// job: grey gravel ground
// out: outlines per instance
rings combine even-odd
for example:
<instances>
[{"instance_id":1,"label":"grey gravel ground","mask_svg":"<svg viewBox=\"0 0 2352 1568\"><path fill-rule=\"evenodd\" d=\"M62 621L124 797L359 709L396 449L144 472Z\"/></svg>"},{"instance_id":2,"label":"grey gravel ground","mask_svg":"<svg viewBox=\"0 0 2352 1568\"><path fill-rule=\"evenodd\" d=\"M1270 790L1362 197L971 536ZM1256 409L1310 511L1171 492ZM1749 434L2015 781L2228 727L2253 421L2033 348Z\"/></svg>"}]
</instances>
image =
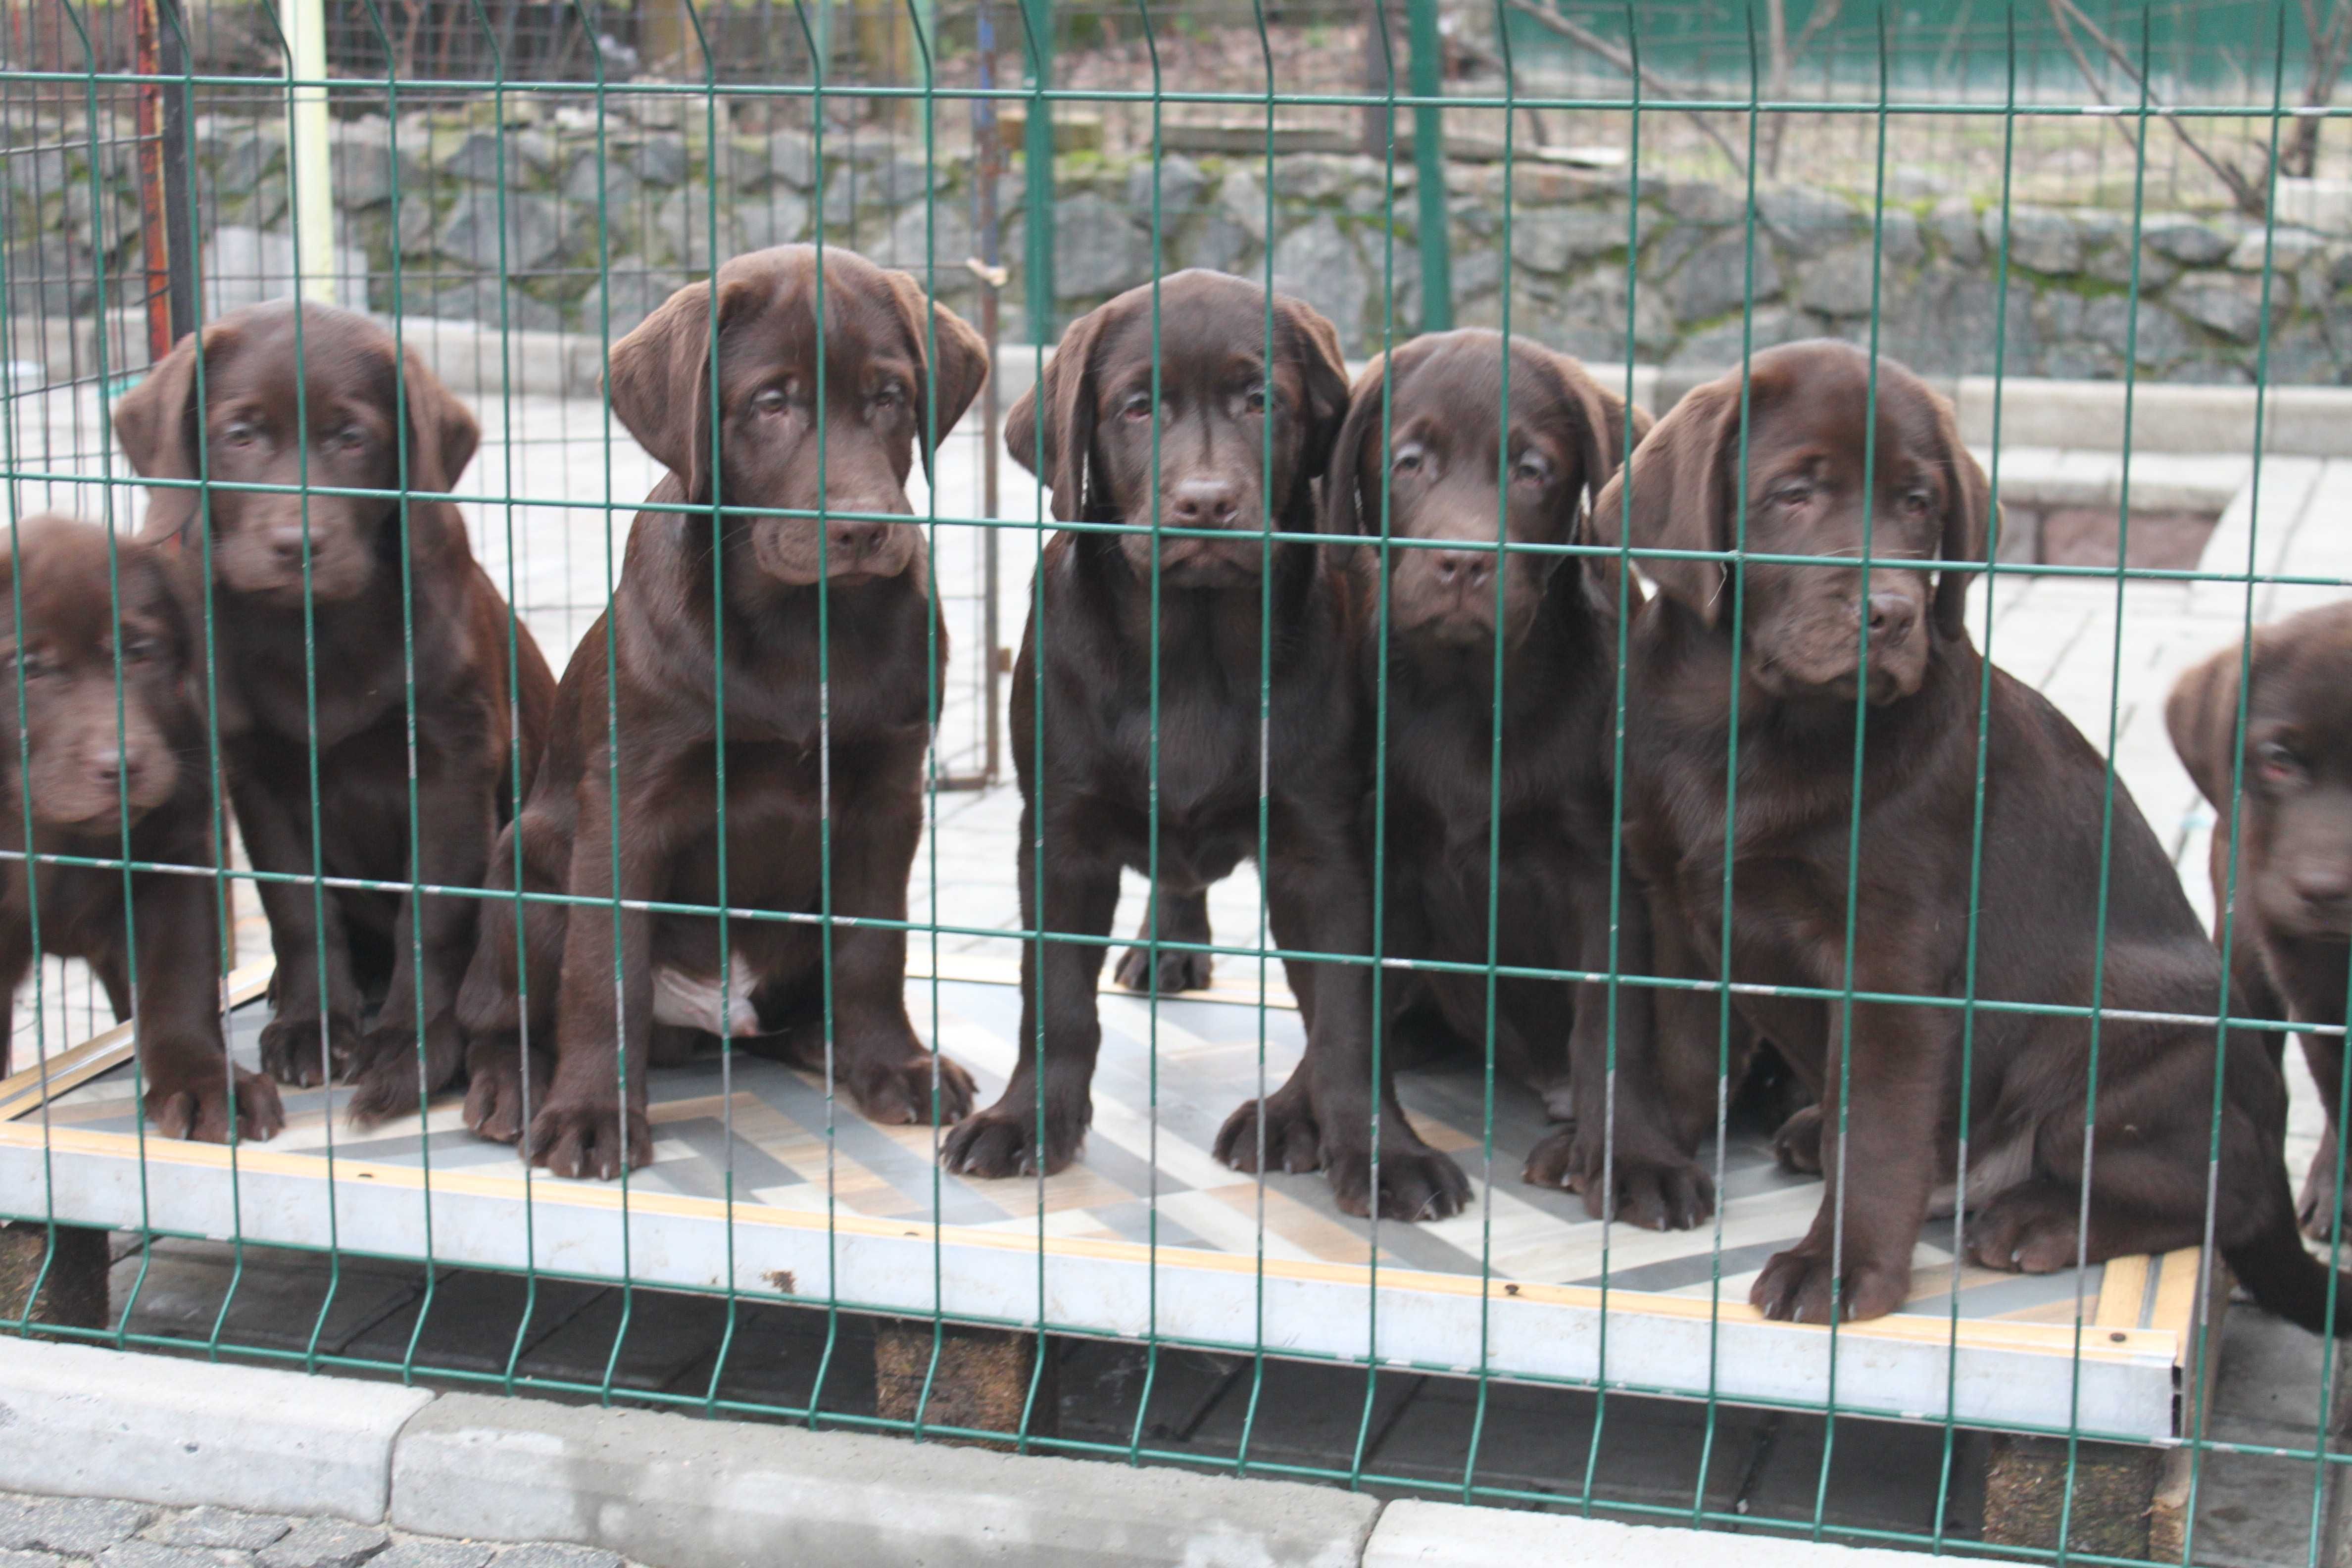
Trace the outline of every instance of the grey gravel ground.
<instances>
[{"instance_id":1,"label":"grey gravel ground","mask_svg":"<svg viewBox=\"0 0 2352 1568\"><path fill-rule=\"evenodd\" d=\"M102 1568L624 1568L624 1559L609 1551L561 1543L495 1544L414 1535L337 1519L249 1513L209 1506L173 1510L129 1501L0 1494L0 1568L58 1568L92 1563Z\"/></svg>"}]
</instances>

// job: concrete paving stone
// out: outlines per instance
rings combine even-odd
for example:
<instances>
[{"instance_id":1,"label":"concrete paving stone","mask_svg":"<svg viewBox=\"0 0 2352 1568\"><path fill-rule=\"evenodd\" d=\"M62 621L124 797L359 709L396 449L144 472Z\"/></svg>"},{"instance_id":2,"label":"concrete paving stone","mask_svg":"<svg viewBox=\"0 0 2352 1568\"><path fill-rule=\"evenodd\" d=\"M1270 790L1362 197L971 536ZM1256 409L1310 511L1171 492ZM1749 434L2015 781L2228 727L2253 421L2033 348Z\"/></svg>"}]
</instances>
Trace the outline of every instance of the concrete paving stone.
<instances>
[{"instance_id":1,"label":"concrete paving stone","mask_svg":"<svg viewBox=\"0 0 2352 1568\"><path fill-rule=\"evenodd\" d=\"M407 1540L396 1543L371 1561L371 1568L485 1568L497 1550L494 1546L476 1542L436 1540Z\"/></svg>"},{"instance_id":2,"label":"concrete paving stone","mask_svg":"<svg viewBox=\"0 0 2352 1568\"><path fill-rule=\"evenodd\" d=\"M0 1548L40 1548L90 1556L136 1533L153 1519L157 1510L139 1503L76 1498L50 1499L16 1499L0 1504Z\"/></svg>"},{"instance_id":3,"label":"concrete paving stone","mask_svg":"<svg viewBox=\"0 0 2352 1568\"><path fill-rule=\"evenodd\" d=\"M390 1541L389 1532L380 1525L363 1525L338 1520L307 1520L297 1523L288 1534L257 1553L257 1568L353 1568L383 1551Z\"/></svg>"},{"instance_id":4,"label":"concrete paving stone","mask_svg":"<svg viewBox=\"0 0 2352 1568\"><path fill-rule=\"evenodd\" d=\"M1882 1549L1854 1549L1766 1536L1617 1523L1613 1521L1406 1500L1388 1506L1364 1549L1362 1568L1486 1568L1495 1563L1575 1563L1581 1568L1647 1568L1664 1562L1685 1568L1900 1568L1917 1560L1913 1556Z\"/></svg>"},{"instance_id":5,"label":"concrete paving stone","mask_svg":"<svg viewBox=\"0 0 2352 1568\"><path fill-rule=\"evenodd\" d=\"M100 1568L252 1568L254 1559L250 1552L230 1549L169 1545L145 1540L129 1540L110 1546L95 1559Z\"/></svg>"},{"instance_id":6,"label":"concrete paving stone","mask_svg":"<svg viewBox=\"0 0 2352 1568\"><path fill-rule=\"evenodd\" d=\"M65 1568L68 1560L52 1552L33 1551L0 1550L0 1568Z\"/></svg>"},{"instance_id":7,"label":"concrete paving stone","mask_svg":"<svg viewBox=\"0 0 2352 1568\"><path fill-rule=\"evenodd\" d=\"M233 1548L254 1551L269 1545L287 1534L295 1522L288 1517L257 1514L211 1506L202 1506L181 1514L167 1516L147 1531L147 1539L171 1545Z\"/></svg>"},{"instance_id":8,"label":"concrete paving stone","mask_svg":"<svg viewBox=\"0 0 2352 1568\"><path fill-rule=\"evenodd\" d=\"M534 1543L503 1549L494 1559L495 1568L623 1568L624 1560L619 1553L607 1550L566 1544Z\"/></svg>"}]
</instances>

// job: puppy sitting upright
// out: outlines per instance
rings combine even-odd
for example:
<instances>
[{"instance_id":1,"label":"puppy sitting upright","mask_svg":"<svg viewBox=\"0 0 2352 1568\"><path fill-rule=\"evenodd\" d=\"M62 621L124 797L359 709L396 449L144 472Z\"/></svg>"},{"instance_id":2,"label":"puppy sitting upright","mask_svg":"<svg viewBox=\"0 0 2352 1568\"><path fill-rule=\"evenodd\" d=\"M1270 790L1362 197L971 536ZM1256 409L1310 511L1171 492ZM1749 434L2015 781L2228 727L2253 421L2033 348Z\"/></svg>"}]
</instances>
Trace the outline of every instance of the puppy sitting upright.
<instances>
[{"instance_id":1,"label":"puppy sitting upright","mask_svg":"<svg viewBox=\"0 0 2352 1568\"><path fill-rule=\"evenodd\" d=\"M1049 934L1024 949L1020 1060L1000 1101L956 1129L942 1154L950 1169L985 1177L1063 1169L1077 1153L1091 1118L1090 1085L1100 1038L1095 992L1106 950L1052 934L1108 935L1124 867L1157 873L1156 897L1190 900L1260 850L1261 789L1265 790L1266 897L1275 941L1292 951L1369 952L1370 888L1356 837L1369 781L1358 672L1360 637L1343 566L1307 542L1266 543L1266 531L1312 531L1313 491L1346 410L1346 388L1334 329L1309 307L1278 295L1271 304L1260 288L1224 275L1188 270L1129 292L1072 323L1037 389L1016 405L1007 423L1007 450L1050 485L1055 515L1065 521L1126 524L1127 532L1064 531L1049 542L1034 580L1034 610L1013 680L1011 720L1023 805L1016 867L1024 927ZM1327 1167L1342 1208L1409 1216L1454 1213L1467 1189L1453 1163L1422 1144L1392 1106L1385 1116L1380 1194L1371 1193L1369 1074L1328 1084L1313 1105L1293 1094L1267 1126L1266 1157L1297 1172ZM1362 965L1286 965L1308 1030L1313 1061L1360 1060L1370 1038L1370 981ZM1219 1155L1249 1169L1259 1148L1255 1132L1228 1126ZM1155 666L1159 755L1152 770ZM1272 689L1261 731L1262 678Z\"/></svg>"},{"instance_id":2,"label":"puppy sitting upright","mask_svg":"<svg viewBox=\"0 0 2352 1568\"><path fill-rule=\"evenodd\" d=\"M1370 367L1356 385L1324 491L1329 531L1377 535L1388 536L1444 546L1391 549L1388 571L1388 648L1366 643L1370 682L1386 651L1386 954L1462 963L1604 973L1610 968L1618 605L1579 557L1496 551L1498 525L1512 544L1566 544L1579 539L1585 501L1610 479L1628 442L1629 409L1568 356L1486 330L1421 336ZM1607 1187L1624 1218L1650 1228L1690 1226L1711 1211L1711 1184L1670 1131L1651 1079L1649 991L1620 986L1613 1182L1607 1179L1611 1000L1607 987L1504 977L1495 984L1492 1026L1498 1068L1574 1116L1575 1127L1543 1141L1527 1163L1529 1182L1572 1186L1599 1215ZM1487 981L1473 973L1392 973L1383 992L1391 1029L1426 995L1456 1041L1481 1050L1488 1031ZM1641 889L1625 879L1615 904L1622 924L1613 959L1624 973L1649 972L1648 915ZM1330 1071L1339 1079L1370 1078L1369 1048L1355 1060ZM1489 947L1489 856L1500 866ZM1498 712L1503 732L1499 789L1492 764ZM1650 418L1631 409L1634 439Z\"/></svg>"},{"instance_id":3,"label":"puppy sitting upright","mask_svg":"<svg viewBox=\"0 0 2352 1568\"><path fill-rule=\"evenodd\" d=\"M285 1124L275 1084L226 1063L221 1028L222 956L214 879L196 873L217 865L195 643L165 562L152 546L121 541L113 554L100 528L63 518L34 517L18 525L16 557L0 561L1 708L14 721L22 681L23 740L0 745L0 843L12 853L0 867L0 1074L5 1074L13 995L40 952L86 960L104 987L118 1020L134 1020L147 1117L164 1135L226 1142L233 1119L240 1137L267 1140ZM26 862L26 850L43 855L140 861L190 869L133 871L127 910L121 868Z\"/></svg>"},{"instance_id":4,"label":"puppy sitting upright","mask_svg":"<svg viewBox=\"0 0 2352 1568\"><path fill-rule=\"evenodd\" d=\"M822 339L816 249L794 245L740 256L674 296L612 349L608 383L614 415L669 471L634 523L613 606L584 635L562 679L549 756L515 825L527 890L717 906L901 921L923 815L922 772L947 658L946 630L927 583L927 555L904 489L919 441L926 458L975 396L989 366L977 333L901 274L834 246L824 250ZM718 1033L762 1037L761 1048L808 1068L825 1063L825 942L830 940L833 1062L863 1112L884 1123L930 1120L957 1117L970 1106L971 1081L959 1066L923 1048L906 1013L904 929L733 919L723 954L715 917L623 912L605 903L527 905L529 1066L516 983L518 935L512 906L490 902L462 1005L470 1043L467 1123L560 1174L611 1177L650 1158L646 1069ZM510 887L513 839L492 855L493 879ZM758 514L760 509L830 512L824 521Z\"/></svg>"},{"instance_id":5,"label":"puppy sitting upright","mask_svg":"<svg viewBox=\"0 0 2352 1568\"><path fill-rule=\"evenodd\" d=\"M2221 818L2210 848L2217 939L2227 933L2218 912L2229 910L2232 830L2236 845L2236 935L2231 944L2231 1014L2337 1027L2345 1023L2348 952L2352 952L2352 604L2340 602L2254 629L2244 689L2243 772L2238 769L2242 647L2235 640L2182 676L2167 706L2168 730L2183 764ZM2329 1240L2334 1227L2344 1043L2341 1036L2305 1034L2301 1046L2324 1104L2327 1132L2305 1175L2298 1208L2302 1226L2314 1239Z\"/></svg>"},{"instance_id":6,"label":"puppy sitting upright","mask_svg":"<svg viewBox=\"0 0 2352 1568\"><path fill-rule=\"evenodd\" d=\"M1695 390L1658 424L1593 510L1597 528L1614 540L1625 486L1635 548L1744 552L1728 563L1695 553L1643 560L1660 592L1641 615L1628 651L1628 815L1635 859L1710 976L1739 986L1731 1002L1823 1099L1784 1133L1784 1149L1824 1173L1826 1191L1809 1234L1762 1268L1750 1298L1769 1317L1815 1321L1891 1312L1910 1296L1913 1253L1937 1188L1955 1183L1964 1047L1969 1115L1966 1253L1981 1267L2037 1272L2197 1244L2205 1233L2217 1044L2215 1016L2221 965L2154 835L2095 752L2045 698L1981 661L1965 626L1969 563L1985 559L1990 500L1945 401L1892 361L1872 362L1850 345L1812 342L1755 354L1744 399L1738 374ZM2259 1040L2233 1034L2223 1054L2213 1239L2260 1303L2308 1327L2326 1321L2329 1273L2303 1249L2282 1162L2284 1086ZM2088 1016L2011 1008L2099 1006L2095 1143L2086 1126L2093 1036ZM1889 999L1843 1005L1782 990L1848 988ZM1977 830L1980 716L1984 736L1981 835Z\"/></svg>"},{"instance_id":7,"label":"puppy sitting upright","mask_svg":"<svg viewBox=\"0 0 2352 1568\"><path fill-rule=\"evenodd\" d=\"M221 731L237 823L255 869L284 875L477 887L519 767L527 779L543 735L554 682L535 644L474 558L455 504L436 498L462 474L478 442L476 421L416 358L366 317L320 305L276 301L236 310L182 342L115 409L115 431L142 475L212 483L154 490L144 538L176 540L183 568L199 575L209 561ZM262 1063L281 1082L312 1086L350 1064L361 1080L351 1109L362 1121L416 1107L419 1081L436 1089L463 1060L454 1001L472 949L476 900L261 881L276 958ZM408 499L292 492L299 487L413 493Z\"/></svg>"}]
</instances>

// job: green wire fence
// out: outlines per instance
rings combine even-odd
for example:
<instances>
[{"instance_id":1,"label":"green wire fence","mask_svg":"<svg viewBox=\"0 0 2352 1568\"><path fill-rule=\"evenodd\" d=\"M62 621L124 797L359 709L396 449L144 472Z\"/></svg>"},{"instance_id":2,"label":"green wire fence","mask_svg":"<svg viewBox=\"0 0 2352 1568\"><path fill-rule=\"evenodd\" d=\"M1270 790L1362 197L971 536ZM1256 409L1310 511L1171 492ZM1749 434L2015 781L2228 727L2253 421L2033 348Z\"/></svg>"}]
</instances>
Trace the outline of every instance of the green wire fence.
<instances>
[{"instance_id":1,"label":"green wire fence","mask_svg":"<svg viewBox=\"0 0 2352 1568\"><path fill-rule=\"evenodd\" d=\"M310 733L337 673L311 589L311 505L388 508L400 570L407 787L404 874L338 868L320 750L305 765L307 868L256 870L232 832L220 718L222 610L194 617L214 838L204 864L158 866L135 853L126 792L114 854L27 850L36 836L26 667L14 659L13 885L28 885L29 973L0 1086L0 1213L31 1248L22 1298L0 1300L13 1329L122 1346L189 1350L156 1325L151 1280L225 1243L210 1322L194 1345L215 1356L2035 1561L2222 1560L2200 1545L2200 1499L2224 1474L2291 1474L2307 1563L2331 1557L2340 1505L2333 1342L2316 1343L2316 1417L2291 1443L2213 1430L2219 1254L2073 1268L2022 1284L1965 1266L1959 1216L1926 1231L1940 1285L1878 1323L1768 1325L1741 1285L1812 1206L1811 1185L1773 1174L1769 1084L1735 1081L1742 996L1833 1004L1839 1149L1856 1003L1958 1014L1959 1151L1970 1161L1969 1089L1984 1020L2084 1020L2095 1114L2103 1030L2135 1012L1981 994L1992 664L2050 694L2105 758L2095 973L2104 974L2118 784L2150 817L2197 902L2214 813L2161 742L2163 677L2352 582L2327 504L2352 409L2352 135L2336 103L2352 5L2231 1L1590 6L1576 0L22 0L0 12L0 471L12 557L45 511L106 528L118 634L121 550L153 506L299 497ZM1953 399L1993 491L1968 622L1988 672L1979 689L1965 972L1945 995L1890 994L1857 976L1862 816L1847 825L1842 976L1833 986L1646 973L1622 959L1613 889L1604 969L1507 963L1499 828L1482 835L1483 963L1391 952L1390 574L1427 542L1397 531L1389 482L1349 549L1372 575L1368 952L1286 950L1248 864L1219 885L1210 931L1171 921L1152 892L1172 850L1158 809L1109 933L1039 929L1052 834L1016 855L1017 771L1041 776L1054 753L1042 695L1022 700L1011 645L1056 635L1029 595L1055 534L1154 543L1218 532L1149 519L1060 515L1043 438L1007 452L1003 416L1045 384L1063 332L1108 300L1146 288L1156 410L1166 389L1163 289L1186 267L1290 296L1334 326L1351 373L1423 333L1474 327L1580 358L1605 391L1663 416L1689 390L1780 344L1839 338L1908 365ZM524 683L528 631L556 667L602 658L605 776L630 766L613 617L629 522L663 471L615 416L611 350L680 289L708 285L704 396L723 395L718 267L751 250L808 245L817 257L815 406L835 374L827 253L910 272L924 295L975 325L991 380L961 421L930 375L913 413L928 633L922 837L904 920L840 910L830 728L811 763L826 803L814 899L760 908L732 893L728 855L708 900L529 890L519 837L478 876L438 881L425 870L407 391L413 363L469 406L482 447L449 478L475 553L510 607L510 691ZM522 944L533 907L623 917L700 916L730 934L814 931L817 1048L786 1067L729 1038L661 1067L653 1161L607 1184L554 1179L470 1137L427 1077L423 1027L415 1114L356 1131L341 1115L348 1091L289 1085L281 1139L194 1151L143 1122L135 1032L41 923L42 877L66 870L206 879L221 931L224 1027L248 1067L268 1005L263 887L306 897L326 973L331 900L361 891L472 907ZM843 1100L835 1055L835 943L894 932L907 943L910 1016L923 1041L1001 1085L1023 1044L1017 958L1053 943L1223 976L1206 998L1104 993L1105 1060L1087 1152L1066 1173L961 1176L940 1163L949 1128L877 1129ZM1222 1171L1206 1148L1224 1098L1265 1100L1302 1046L1296 1003L1269 973L1277 960L1369 969L1374 1012L1413 975L1465 976L1484 987L1476 1048L1406 1074L1414 1121L1454 1133L1471 1205L1457 1218L1350 1217L1321 1176ZM188 334L244 306L296 295L374 315L410 357L391 488L140 475L110 421L121 401ZM1714 1041L1714 1111L1698 1157L1719 1201L1698 1228L1663 1239L1515 1180L1546 1121L1498 1060L1502 989L1519 982L1591 983L1606 996L1613 1138L1619 1019L1686 993ZM1746 570L1806 562L1749 546L1746 485L1727 552L1655 550L1628 538L1633 499L1570 542L1528 543L1497 515L1496 623L1512 560L1576 558L1614 584L1611 773L1625 771L1637 567L1722 561L1736 642L1752 623ZM1076 1356L1141 1346L1125 1432L1065 1435L1057 1419ZM1276 552L1329 536L1265 525L1260 545L1253 756L1269 750L1282 626ZM709 1351L647 1387L625 1371L638 1327L690 1298ZM669 502L728 601L721 535L757 517L858 521L832 509ZM729 736L745 678L714 616L712 832L731 821ZM351 1349L370 1280L393 1265L423 1265L405 1337ZM1847 1505L1856 1473L1906 1445L1921 1528ZM1154 806L1170 763L1161 589L1148 592L1148 762ZM101 1321L68 1322L42 1304L115 1231L114 1298ZM520 1281L494 1353L443 1353L437 1335L486 1310L478 1269ZM288 1319L248 1277L311 1257L316 1302ZM835 590L812 595L820 703L840 688ZM741 1346L782 1313L806 1352L788 1378ZM595 1342L578 1368L534 1370L550 1317ZM1801 1505L1751 1511L1746 1500L1778 1442ZM2226 982L2214 1013L2167 1016L2284 1035ZM1491 821L1502 815L1507 727L1478 735ZM1859 795L1871 710L1823 763ZM1691 1463L1672 1487L1631 1479L1664 1434ZM1267 1440L1312 1396L1339 1410L1312 1442ZM1420 1397L1431 1416L1411 1463L1385 1461ZM1253 863L1278 828L1261 776ZM956 1096L935 1057L926 1090L935 1118ZM1621 791L1610 888L1630 866ZM974 1373L975 1332L1014 1348ZM526 795L525 758L503 760L509 802ZM1721 951L1736 917L1729 827ZM2236 846L2221 857L2226 897L2240 886Z\"/></svg>"}]
</instances>

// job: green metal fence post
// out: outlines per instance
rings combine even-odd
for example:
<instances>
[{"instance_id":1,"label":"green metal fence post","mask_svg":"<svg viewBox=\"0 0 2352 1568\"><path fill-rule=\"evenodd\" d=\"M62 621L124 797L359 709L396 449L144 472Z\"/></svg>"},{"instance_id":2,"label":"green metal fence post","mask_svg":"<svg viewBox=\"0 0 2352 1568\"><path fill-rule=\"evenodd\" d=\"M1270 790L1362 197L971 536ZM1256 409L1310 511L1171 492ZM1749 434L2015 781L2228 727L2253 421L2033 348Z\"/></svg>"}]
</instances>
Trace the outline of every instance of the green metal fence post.
<instances>
[{"instance_id":1,"label":"green metal fence post","mask_svg":"<svg viewBox=\"0 0 2352 1568\"><path fill-rule=\"evenodd\" d=\"M1421 329L1431 331L1448 331L1454 326L1443 136L1443 112L1433 101L1443 89L1442 52L1436 0L1410 0L1410 89L1419 102L1413 110L1415 157L1419 199L1419 244L1423 303Z\"/></svg>"},{"instance_id":2,"label":"green metal fence post","mask_svg":"<svg viewBox=\"0 0 2352 1568\"><path fill-rule=\"evenodd\" d=\"M1050 89L1053 49L1051 0L1020 0L1029 41L1031 98L1024 128L1024 284L1030 341L1040 344L1054 342L1054 233L1052 200L1054 139L1049 103L1043 95Z\"/></svg>"}]
</instances>

